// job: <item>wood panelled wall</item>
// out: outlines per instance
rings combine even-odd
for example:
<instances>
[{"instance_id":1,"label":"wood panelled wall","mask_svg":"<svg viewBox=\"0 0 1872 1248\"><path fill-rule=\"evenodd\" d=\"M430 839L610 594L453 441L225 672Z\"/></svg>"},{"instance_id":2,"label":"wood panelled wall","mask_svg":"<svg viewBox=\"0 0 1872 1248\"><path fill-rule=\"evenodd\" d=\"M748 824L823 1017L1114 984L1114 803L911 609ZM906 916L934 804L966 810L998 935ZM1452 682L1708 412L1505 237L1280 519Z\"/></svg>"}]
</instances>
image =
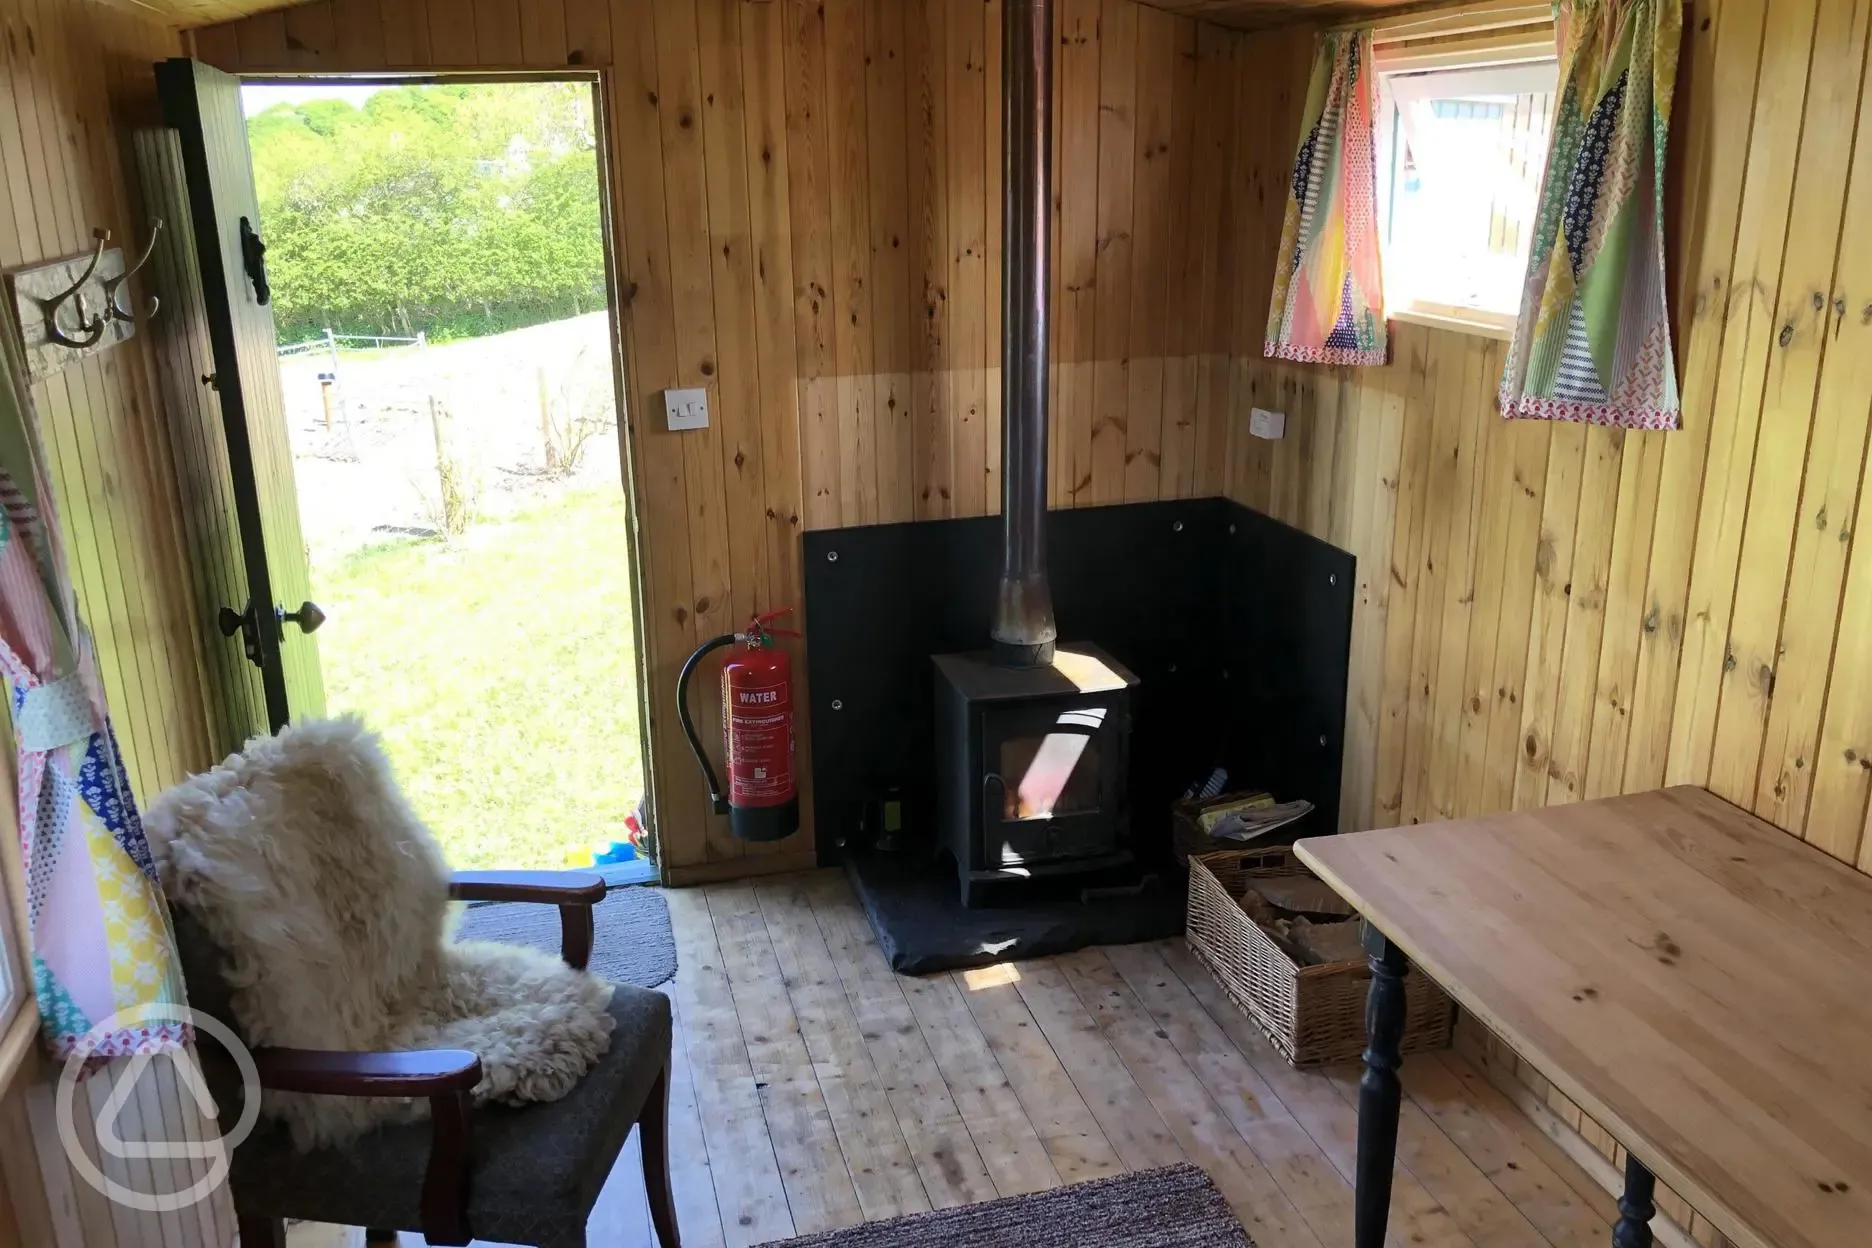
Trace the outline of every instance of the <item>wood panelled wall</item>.
<instances>
[{"instance_id":1,"label":"wood panelled wall","mask_svg":"<svg viewBox=\"0 0 1872 1248\"><path fill-rule=\"evenodd\" d=\"M1865 836L1872 758L1872 542L1856 541L1872 412L1872 240L1852 226L1872 211L1872 83L1864 79L1872 7L1863 0L1699 0L1672 143L1686 179L1680 220L1686 237L1676 296L1685 407L1681 432L1641 433L1497 419L1493 400L1505 343L1395 324L1392 363L1376 370L1252 365L1252 390L1291 410L1305 487L1274 508L1348 547L1362 559L1352 719L1361 757L1348 763L1348 824L1384 824L1570 801L1682 782L1701 784L1843 860L1872 870L1872 840ZM1249 501L1269 497L1251 450L1229 467L1233 492Z\"/></svg>"},{"instance_id":2,"label":"wood panelled wall","mask_svg":"<svg viewBox=\"0 0 1872 1248\"><path fill-rule=\"evenodd\" d=\"M136 790L148 797L210 761L199 669L201 641L190 598L175 477L170 464L155 371L146 334L39 381L32 389L80 603L98 646L104 680ZM177 49L177 35L101 3L78 0L0 0L8 78L0 94L0 165L6 180L0 199L0 269L87 252L96 226L112 230L113 244L135 254L147 237L128 139L132 128L156 123L152 61Z\"/></svg>"},{"instance_id":3,"label":"wood panelled wall","mask_svg":"<svg viewBox=\"0 0 1872 1248\"><path fill-rule=\"evenodd\" d=\"M1867 0L1696 0L1670 147L1680 180L1675 304L1684 399L1683 430L1665 435L1501 420L1493 408L1505 343L1395 323L1392 362L1382 369L1336 369L1254 363L1252 390L1288 412L1302 472L1281 488L1244 441L1230 467L1231 492L1353 550L1360 560L1345 796L1346 827L1377 826L1572 801L1675 783L1699 783L1841 859L1872 870L1867 820L1872 783L1872 541L1859 540L1872 393L1872 137ZM1279 169L1291 155L1291 138L1262 162Z\"/></svg>"},{"instance_id":4,"label":"wood panelled wall","mask_svg":"<svg viewBox=\"0 0 1872 1248\"><path fill-rule=\"evenodd\" d=\"M623 315L662 855L674 881L797 866L811 853L811 831L773 847L743 846L710 814L670 705L677 667L699 640L734 628L754 610L800 601L799 530L999 510L1000 4L995 0L643 0L329 0L193 32L196 55L230 71L603 68L615 236ZM1234 224L1264 210L1242 157L1259 147L1263 117L1286 114L1287 76L1264 73L1245 36L1122 0L1064 0L1057 21L1053 504L1057 507L1222 492L1230 403L1246 377L1235 341L1246 271L1266 269L1273 243ZM708 386L715 420L710 431L672 435L661 427L660 389ZM1270 41L1302 62L1304 37Z\"/></svg>"},{"instance_id":5,"label":"wood panelled wall","mask_svg":"<svg viewBox=\"0 0 1872 1248\"><path fill-rule=\"evenodd\" d=\"M180 530L182 511L147 333L34 384L32 391L79 604L95 638L105 686L136 793L143 799L213 762L202 684L203 638L194 608ZM86 250L93 227L104 227L132 255L148 236L131 154L131 133L157 121L151 62L180 48L176 32L95 0L0 0L0 268L34 263ZM25 1241L36 1245L187 1248L232 1242L234 1227L223 1196L178 1214L144 1214L111 1204L69 1172L52 1126L50 1090L41 1074L0 1090L0 1134L7 1152L6 1185ZM144 1122L159 1139L197 1136L195 1108L160 1062L140 1081L118 1124L126 1139L137 1139ZM125 1161L100 1154L82 1122L80 1134L106 1174L147 1191L186 1187L185 1163ZM123 1069L116 1063L86 1082L94 1106L101 1107Z\"/></svg>"}]
</instances>

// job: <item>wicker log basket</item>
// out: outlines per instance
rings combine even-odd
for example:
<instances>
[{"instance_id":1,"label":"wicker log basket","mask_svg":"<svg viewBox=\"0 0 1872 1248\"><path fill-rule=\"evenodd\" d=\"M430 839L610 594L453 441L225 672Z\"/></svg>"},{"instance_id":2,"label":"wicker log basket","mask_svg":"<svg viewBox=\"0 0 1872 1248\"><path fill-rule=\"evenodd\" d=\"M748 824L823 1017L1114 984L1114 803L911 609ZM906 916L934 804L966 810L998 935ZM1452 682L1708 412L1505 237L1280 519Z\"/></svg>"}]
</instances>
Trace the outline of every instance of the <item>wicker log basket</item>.
<instances>
[{"instance_id":1,"label":"wicker log basket","mask_svg":"<svg viewBox=\"0 0 1872 1248\"><path fill-rule=\"evenodd\" d=\"M1251 851L1225 851L1190 855L1187 939L1191 951L1205 964L1236 1005L1255 1021L1293 1066L1309 1067L1357 1060L1366 1043L1364 1016L1370 972L1363 960L1302 966L1244 910L1238 899L1253 879L1312 876L1288 847ZM1422 974L1406 977L1407 1018L1401 1051L1409 1053L1448 1047L1453 1021L1453 1005L1447 996Z\"/></svg>"}]
</instances>

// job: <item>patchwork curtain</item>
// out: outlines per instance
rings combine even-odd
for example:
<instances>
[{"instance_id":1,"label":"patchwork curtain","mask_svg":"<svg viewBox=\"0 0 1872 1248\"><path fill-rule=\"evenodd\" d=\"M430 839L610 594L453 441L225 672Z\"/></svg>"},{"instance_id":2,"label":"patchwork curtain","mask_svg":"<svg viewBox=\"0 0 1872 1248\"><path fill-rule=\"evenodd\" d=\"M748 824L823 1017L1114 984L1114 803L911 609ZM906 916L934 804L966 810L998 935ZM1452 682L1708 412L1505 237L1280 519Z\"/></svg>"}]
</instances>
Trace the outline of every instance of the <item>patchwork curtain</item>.
<instances>
[{"instance_id":1,"label":"patchwork curtain","mask_svg":"<svg viewBox=\"0 0 1872 1248\"><path fill-rule=\"evenodd\" d=\"M1504 416L1579 421L1632 428L1675 429L1680 424L1680 402L1667 307L1664 231L1665 160L1682 18L1679 0L1560 0L1556 13L1561 83L1524 292L1500 396Z\"/></svg>"},{"instance_id":2,"label":"patchwork curtain","mask_svg":"<svg viewBox=\"0 0 1872 1248\"><path fill-rule=\"evenodd\" d=\"M1290 194L1282 226L1265 346L1268 357L1329 364L1384 364L1387 348L1376 212L1375 121L1377 99L1370 28L1323 34L1317 50L1291 175Z\"/></svg>"},{"instance_id":3,"label":"patchwork curtain","mask_svg":"<svg viewBox=\"0 0 1872 1248\"><path fill-rule=\"evenodd\" d=\"M0 314L0 663L8 688L16 749L17 815L26 872L31 968L45 1042L56 1058L69 1056L91 1029L134 1006L183 1003L183 991L167 910L107 712L92 647L77 614L34 424L11 308ZM151 1022L107 1030L82 1046L87 1057L104 1058L172 1049L190 1038L178 1022Z\"/></svg>"}]
</instances>

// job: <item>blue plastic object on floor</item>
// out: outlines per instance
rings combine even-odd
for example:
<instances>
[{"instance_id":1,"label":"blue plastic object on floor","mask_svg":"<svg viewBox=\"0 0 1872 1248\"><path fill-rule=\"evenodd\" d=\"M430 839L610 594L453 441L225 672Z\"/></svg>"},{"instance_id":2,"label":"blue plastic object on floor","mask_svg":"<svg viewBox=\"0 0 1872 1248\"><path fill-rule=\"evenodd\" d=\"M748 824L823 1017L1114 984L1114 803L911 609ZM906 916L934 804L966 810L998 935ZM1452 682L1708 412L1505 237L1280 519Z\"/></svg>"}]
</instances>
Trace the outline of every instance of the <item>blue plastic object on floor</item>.
<instances>
[{"instance_id":1,"label":"blue plastic object on floor","mask_svg":"<svg viewBox=\"0 0 1872 1248\"><path fill-rule=\"evenodd\" d=\"M613 865L632 861L637 857L635 846L624 839L593 847L592 866Z\"/></svg>"}]
</instances>

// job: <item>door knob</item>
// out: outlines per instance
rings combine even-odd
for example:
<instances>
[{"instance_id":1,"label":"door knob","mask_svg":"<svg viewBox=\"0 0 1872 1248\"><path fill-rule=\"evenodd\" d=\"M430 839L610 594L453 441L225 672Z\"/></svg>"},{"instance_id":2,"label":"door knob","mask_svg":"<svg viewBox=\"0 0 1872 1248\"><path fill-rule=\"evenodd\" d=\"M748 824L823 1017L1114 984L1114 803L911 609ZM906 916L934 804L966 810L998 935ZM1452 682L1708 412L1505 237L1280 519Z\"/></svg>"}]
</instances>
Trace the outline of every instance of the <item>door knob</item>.
<instances>
[{"instance_id":1,"label":"door knob","mask_svg":"<svg viewBox=\"0 0 1872 1248\"><path fill-rule=\"evenodd\" d=\"M326 614L312 601L304 601L296 611L290 612L286 611L283 606L277 608L277 615L282 624L289 621L298 625L304 634L315 633L326 620Z\"/></svg>"},{"instance_id":2,"label":"door knob","mask_svg":"<svg viewBox=\"0 0 1872 1248\"><path fill-rule=\"evenodd\" d=\"M224 606L219 609L217 619L219 630L224 637L233 637L243 629L246 618L243 613L237 612L232 608Z\"/></svg>"}]
</instances>

